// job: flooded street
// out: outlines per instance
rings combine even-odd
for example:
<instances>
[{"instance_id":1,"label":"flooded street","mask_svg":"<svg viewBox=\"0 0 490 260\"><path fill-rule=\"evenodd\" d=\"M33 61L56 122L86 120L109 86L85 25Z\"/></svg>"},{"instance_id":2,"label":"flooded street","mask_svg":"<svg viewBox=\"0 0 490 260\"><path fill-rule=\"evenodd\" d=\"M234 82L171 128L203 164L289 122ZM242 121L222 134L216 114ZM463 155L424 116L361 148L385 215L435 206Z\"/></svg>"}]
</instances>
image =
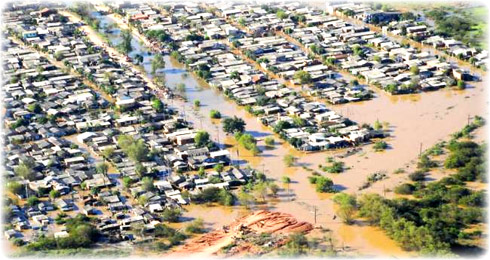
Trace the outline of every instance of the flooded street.
<instances>
[{"instance_id":1,"label":"flooded street","mask_svg":"<svg viewBox=\"0 0 490 260\"><path fill-rule=\"evenodd\" d=\"M362 225L344 226L339 218L333 219L335 213L333 203L330 199L334 194L318 194L308 180L309 172L300 166L304 166L318 171L318 164L326 165L326 158L345 154L345 150L305 153L296 151L265 127L256 119L217 90L212 88L189 72L181 64L165 55L165 68L157 72L165 76L167 87L177 92L177 85L184 83L186 101L178 100L166 100L167 104L176 109L197 128L208 131L214 141L230 151L233 163L242 165L247 164L260 171L264 171L268 178L276 180L283 189L279 192L278 199L265 205L268 209L289 213L301 221L306 221L332 230L336 247L349 247L354 255L358 252L367 255L404 255L399 246L386 236L384 232L374 227ZM488 104L483 86L481 81L477 86L461 91L447 89L419 94L400 96L390 96L377 90L377 98L369 101L332 106L328 107L360 124L367 123L372 125L376 120L389 123L389 130L391 137L386 140L390 147L384 152L374 152L371 145L360 146L363 151L335 161L342 161L349 169L340 174L324 174L333 180L339 190L350 193L359 193L357 188L364 183L368 175L381 171L386 172L390 178L376 183L362 192L373 192L384 194L385 188L392 188L407 178L407 174L391 174L396 169L405 167L416 160L421 148L426 149L444 139L448 139L450 134L461 129L467 122L469 116L479 115L488 118L486 112ZM217 110L225 117L236 116L246 121L246 131L258 139L258 144L263 152L258 156L254 156L248 151L237 146L233 137L225 135L221 128L220 120L211 120L208 113L212 110ZM201 217L209 228L220 228L248 211L238 206L230 207L198 205L185 206L186 212L183 217L190 219ZM150 79L152 54L133 36L131 57L137 54L144 54L143 66ZM286 167L282 159L286 154L291 154L298 158L297 167ZM263 138L269 135L275 135L276 144L273 149L265 149ZM119 29L113 28L109 39L115 46L120 42ZM102 22L102 28L106 24L117 22L105 15L95 14ZM280 183L281 176L289 176L293 182L286 187ZM198 108L193 107L194 100L199 100L202 105ZM480 136L486 131L478 131ZM315 211L317 211L315 224Z\"/></svg>"}]
</instances>

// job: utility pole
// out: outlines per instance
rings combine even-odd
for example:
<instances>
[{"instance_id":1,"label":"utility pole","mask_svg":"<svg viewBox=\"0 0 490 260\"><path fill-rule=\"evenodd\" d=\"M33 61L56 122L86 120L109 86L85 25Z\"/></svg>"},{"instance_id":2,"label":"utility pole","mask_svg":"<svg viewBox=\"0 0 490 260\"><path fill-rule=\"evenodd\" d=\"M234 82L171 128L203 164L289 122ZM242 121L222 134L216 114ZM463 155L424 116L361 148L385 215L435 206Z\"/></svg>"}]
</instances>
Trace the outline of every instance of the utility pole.
<instances>
[{"instance_id":1,"label":"utility pole","mask_svg":"<svg viewBox=\"0 0 490 260\"><path fill-rule=\"evenodd\" d=\"M317 206L314 206L314 222L316 226L317 220Z\"/></svg>"},{"instance_id":2,"label":"utility pole","mask_svg":"<svg viewBox=\"0 0 490 260\"><path fill-rule=\"evenodd\" d=\"M470 123L470 114L468 114L467 123L468 126Z\"/></svg>"},{"instance_id":3,"label":"utility pole","mask_svg":"<svg viewBox=\"0 0 490 260\"><path fill-rule=\"evenodd\" d=\"M220 142L220 138L219 134L220 130L219 132L219 128L220 127L216 126L217 134L218 145L220 148L221 150Z\"/></svg>"},{"instance_id":4,"label":"utility pole","mask_svg":"<svg viewBox=\"0 0 490 260\"><path fill-rule=\"evenodd\" d=\"M423 143L421 141L419 151L419 158L421 156Z\"/></svg>"}]
</instances>

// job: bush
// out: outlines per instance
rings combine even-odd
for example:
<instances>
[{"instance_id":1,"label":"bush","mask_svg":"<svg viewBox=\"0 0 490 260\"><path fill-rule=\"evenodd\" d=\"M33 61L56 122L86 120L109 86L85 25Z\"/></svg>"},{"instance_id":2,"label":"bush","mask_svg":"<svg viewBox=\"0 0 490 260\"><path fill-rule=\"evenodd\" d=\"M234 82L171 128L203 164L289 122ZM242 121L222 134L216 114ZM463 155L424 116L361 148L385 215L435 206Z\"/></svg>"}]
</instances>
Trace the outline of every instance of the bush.
<instances>
[{"instance_id":1,"label":"bush","mask_svg":"<svg viewBox=\"0 0 490 260\"><path fill-rule=\"evenodd\" d=\"M375 151L381 151L385 150L388 146L388 144L384 141L377 141L374 145L373 147Z\"/></svg>"},{"instance_id":2,"label":"bush","mask_svg":"<svg viewBox=\"0 0 490 260\"><path fill-rule=\"evenodd\" d=\"M196 234L200 234L205 233L204 223L202 219L199 218L195 220L188 225L186 226L185 230L187 233Z\"/></svg>"},{"instance_id":3,"label":"bush","mask_svg":"<svg viewBox=\"0 0 490 260\"><path fill-rule=\"evenodd\" d=\"M459 81L458 79L457 84L458 89L462 90L465 89L465 85L464 81L460 80Z\"/></svg>"},{"instance_id":4,"label":"bush","mask_svg":"<svg viewBox=\"0 0 490 260\"><path fill-rule=\"evenodd\" d=\"M347 224L351 224L353 222L353 218L356 210L357 205L356 198L353 196L345 193L342 193L338 194L333 197L333 201L339 206L336 211L337 215Z\"/></svg>"},{"instance_id":5,"label":"bush","mask_svg":"<svg viewBox=\"0 0 490 260\"><path fill-rule=\"evenodd\" d=\"M396 187L395 186L394 192L398 194L412 194L414 192L415 188L415 186L411 184L407 183L405 183L400 185Z\"/></svg>"},{"instance_id":6,"label":"bush","mask_svg":"<svg viewBox=\"0 0 490 260\"><path fill-rule=\"evenodd\" d=\"M216 202L220 204L221 205L227 206L231 206L234 204L235 198L232 193L224 189L222 189L215 187L209 187L211 188L207 188L196 194L191 197L193 202L198 204L207 203L211 203Z\"/></svg>"},{"instance_id":7,"label":"bush","mask_svg":"<svg viewBox=\"0 0 490 260\"><path fill-rule=\"evenodd\" d=\"M323 176L318 176L314 175L309 177L308 176L309 181L311 184L315 184L315 187L316 191L322 193L326 193L335 192L335 190L333 187L333 182L332 180L328 178Z\"/></svg>"},{"instance_id":8,"label":"bush","mask_svg":"<svg viewBox=\"0 0 490 260\"><path fill-rule=\"evenodd\" d=\"M38 199L36 196L30 196L27 200L27 205L32 206L34 206L38 204L39 203L40 203L39 197Z\"/></svg>"},{"instance_id":9,"label":"bush","mask_svg":"<svg viewBox=\"0 0 490 260\"><path fill-rule=\"evenodd\" d=\"M23 240L20 238L16 238L13 240L13 244L18 247L20 247L24 245L25 244L24 240Z\"/></svg>"},{"instance_id":10,"label":"bush","mask_svg":"<svg viewBox=\"0 0 490 260\"><path fill-rule=\"evenodd\" d=\"M275 141L273 137L266 137L264 141L267 147L273 147L275 143Z\"/></svg>"},{"instance_id":11,"label":"bush","mask_svg":"<svg viewBox=\"0 0 490 260\"><path fill-rule=\"evenodd\" d=\"M430 160L430 159L427 155L423 154L419 159L419 161L417 165L417 167L422 169L429 168L433 168L438 166L437 162Z\"/></svg>"},{"instance_id":12,"label":"bush","mask_svg":"<svg viewBox=\"0 0 490 260\"><path fill-rule=\"evenodd\" d=\"M344 171L344 163L342 162L333 162L331 166L327 166L323 167L323 170L329 173L340 173Z\"/></svg>"},{"instance_id":13,"label":"bush","mask_svg":"<svg viewBox=\"0 0 490 260\"><path fill-rule=\"evenodd\" d=\"M215 119L220 119L221 117L221 113L219 111L215 110L211 110L210 113L210 118Z\"/></svg>"},{"instance_id":14,"label":"bush","mask_svg":"<svg viewBox=\"0 0 490 260\"><path fill-rule=\"evenodd\" d=\"M232 118L225 118L222 122L223 126L223 130L224 132L233 134L234 133L239 132L241 133L245 131L245 126L246 124L244 120L235 116Z\"/></svg>"},{"instance_id":15,"label":"bush","mask_svg":"<svg viewBox=\"0 0 490 260\"><path fill-rule=\"evenodd\" d=\"M414 172L409 175L409 179L413 181L424 181L426 176L426 173L422 171L416 171Z\"/></svg>"},{"instance_id":16,"label":"bush","mask_svg":"<svg viewBox=\"0 0 490 260\"><path fill-rule=\"evenodd\" d=\"M182 216L182 212L180 209L176 209L172 208L172 209L167 208L163 211L162 216L162 218L166 221L174 223L179 222L180 217Z\"/></svg>"},{"instance_id":17,"label":"bush","mask_svg":"<svg viewBox=\"0 0 490 260\"><path fill-rule=\"evenodd\" d=\"M154 233L155 237L159 237L166 238L172 237L176 232L176 230L164 224L156 224L155 227Z\"/></svg>"},{"instance_id":18,"label":"bush","mask_svg":"<svg viewBox=\"0 0 490 260\"><path fill-rule=\"evenodd\" d=\"M204 131L201 131L197 132L194 138L194 141L196 145L198 148L202 147L207 146L210 141L210 136L208 132Z\"/></svg>"},{"instance_id":19,"label":"bush","mask_svg":"<svg viewBox=\"0 0 490 260\"><path fill-rule=\"evenodd\" d=\"M239 145L250 151L255 155L259 153L260 153L260 151L257 146L256 144L257 142L255 138L250 134L246 133L242 134L241 132L236 132L235 134L235 138L237 141Z\"/></svg>"},{"instance_id":20,"label":"bush","mask_svg":"<svg viewBox=\"0 0 490 260\"><path fill-rule=\"evenodd\" d=\"M478 144L471 142L453 142L448 145L450 152L448 157L445 162L445 167L449 169L463 167L473 159L471 158L477 158L481 156L482 152Z\"/></svg>"},{"instance_id":21,"label":"bush","mask_svg":"<svg viewBox=\"0 0 490 260\"><path fill-rule=\"evenodd\" d=\"M200 107L200 104L201 106L200 100L194 100L194 107L196 108Z\"/></svg>"},{"instance_id":22,"label":"bush","mask_svg":"<svg viewBox=\"0 0 490 260\"><path fill-rule=\"evenodd\" d=\"M294 165L297 159L292 155L288 154L289 155L285 155L283 159L284 162L287 167L290 167Z\"/></svg>"}]
</instances>

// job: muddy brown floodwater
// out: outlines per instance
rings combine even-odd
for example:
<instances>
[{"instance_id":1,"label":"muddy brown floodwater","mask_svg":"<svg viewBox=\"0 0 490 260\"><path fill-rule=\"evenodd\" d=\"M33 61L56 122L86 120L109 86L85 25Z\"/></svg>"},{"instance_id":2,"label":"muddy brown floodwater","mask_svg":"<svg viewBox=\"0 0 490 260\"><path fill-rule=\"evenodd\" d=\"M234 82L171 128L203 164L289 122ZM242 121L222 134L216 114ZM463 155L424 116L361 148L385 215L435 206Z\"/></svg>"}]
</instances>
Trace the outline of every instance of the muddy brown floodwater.
<instances>
[{"instance_id":1,"label":"muddy brown floodwater","mask_svg":"<svg viewBox=\"0 0 490 260\"><path fill-rule=\"evenodd\" d=\"M165 73L166 85L171 88L176 88L177 84L184 83L187 101L173 100L165 100L169 105L175 108L198 128L208 131L213 139L222 147L230 150L233 163L242 165L247 163L256 169L264 172L270 178L279 181L286 174L293 181L279 192L278 198L259 208L289 213L300 221L306 221L332 230L335 246L347 248L354 254L385 256L404 256L403 250L382 231L374 227L358 224L349 226L342 224L339 218L334 219L334 206L331 200L332 194L318 194L308 180L309 172L300 166L304 166L317 170L319 164L325 164L326 157L335 157L345 153L345 150L328 151L316 153L305 153L296 151L282 141L242 108L226 98L218 91L199 80L173 59L165 56L166 67L161 72ZM404 168L416 160L421 146L426 149L443 139L447 139L450 134L459 130L465 125L469 116L480 115L487 119L487 94L484 90L484 83L481 82L462 91L447 89L427 93L399 96L390 96L375 89L377 97L369 101L332 106L330 108L359 124L366 123L372 124L377 120L388 122L391 137L386 140L390 146L385 152L373 152L372 145L363 145L361 152L336 160L344 162L349 169L340 174L324 174L333 180L339 190L350 193L359 193L358 188L366 179L369 174L379 171L386 171L389 178L374 184L362 192L373 192L384 194L384 188L392 188L406 179L407 174L391 174L395 169ZM214 109L220 111L224 118L236 116L246 121L246 131L259 140L258 144L263 151L259 156L254 156L249 152L237 146L233 137L224 135L219 120L209 119L209 112ZM184 215L188 220L201 217L209 228L219 228L230 223L248 211L236 205L232 207L197 205L185 206L187 211ZM292 154L298 158L297 167L286 167L283 162L283 157L288 154ZM264 149L263 138L273 134L277 143L273 149ZM149 77L151 55L146 53L143 65ZM137 40L133 41L134 53L142 53L145 49ZM198 110L192 106L195 99L200 100L201 106ZM478 130L477 135L480 140L485 131ZM176 224L175 227L181 227L186 224ZM105 19L102 15L98 19ZM317 213L315 222L315 208ZM394 196L389 193L385 196Z\"/></svg>"}]
</instances>

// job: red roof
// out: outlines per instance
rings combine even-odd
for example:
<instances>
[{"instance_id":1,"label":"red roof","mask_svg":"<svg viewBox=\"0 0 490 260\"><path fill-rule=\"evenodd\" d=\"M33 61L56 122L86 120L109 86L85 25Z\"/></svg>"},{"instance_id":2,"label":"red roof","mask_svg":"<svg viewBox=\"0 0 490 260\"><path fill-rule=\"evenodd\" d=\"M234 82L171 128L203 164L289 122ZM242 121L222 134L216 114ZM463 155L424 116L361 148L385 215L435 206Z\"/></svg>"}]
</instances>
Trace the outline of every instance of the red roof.
<instances>
[{"instance_id":1,"label":"red roof","mask_svg":"<svg viewBox=\"0 0 490 260\"><path fill-rule=\"evenodd\" d=\"M149 17L148 15L142 14L135 14L137 15L133 15L132 18L134 20L141 20L148 19Z\"/></svg>"}]
</instances>

